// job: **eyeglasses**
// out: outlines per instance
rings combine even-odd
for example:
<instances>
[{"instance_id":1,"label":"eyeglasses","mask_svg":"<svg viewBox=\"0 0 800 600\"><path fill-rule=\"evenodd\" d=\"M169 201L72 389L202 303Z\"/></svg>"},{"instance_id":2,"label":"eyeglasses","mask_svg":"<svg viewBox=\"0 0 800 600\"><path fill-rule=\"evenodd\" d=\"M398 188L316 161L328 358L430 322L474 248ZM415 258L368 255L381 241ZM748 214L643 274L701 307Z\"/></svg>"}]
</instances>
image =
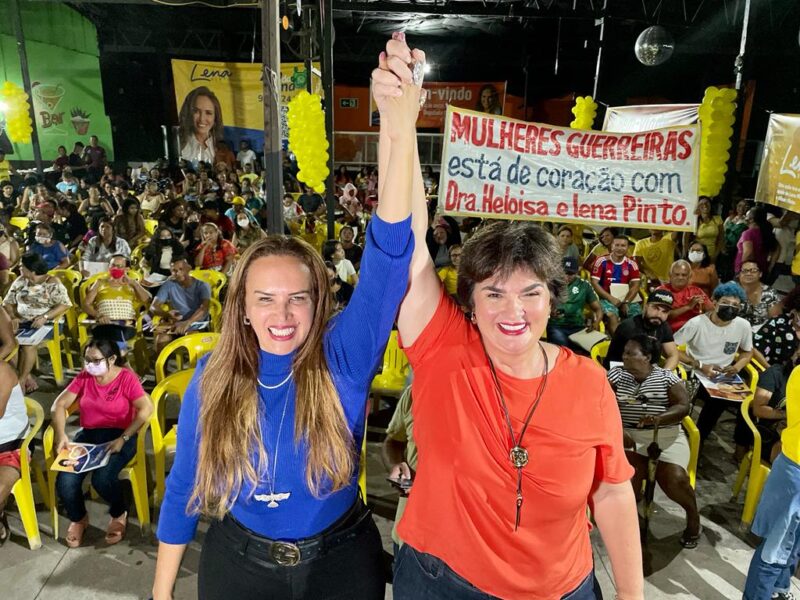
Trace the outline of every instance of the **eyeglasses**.
<instances>
[{"instance_id":1,"label":"eyeglasses","mask_svg":"<svg viewBox=\"0 0 800 600\"><path fill-rule=\"evenodd\" d=\"M99 365L104 361L107 359L105 357L97 359L92 359L88 357L84 357L84 363L86 364Z\"/></svg>"},{"instance_id":2,"label":"eyeglasses","mask_svg":"<svg viewBox=\"0 0 800 600\"><path fill-rule=\"evenodd\" d=\"M746 274L757 274L761 271L757 268L751 268L749 269L742 269L739 273Z\"/></svg>"}]
</instances>

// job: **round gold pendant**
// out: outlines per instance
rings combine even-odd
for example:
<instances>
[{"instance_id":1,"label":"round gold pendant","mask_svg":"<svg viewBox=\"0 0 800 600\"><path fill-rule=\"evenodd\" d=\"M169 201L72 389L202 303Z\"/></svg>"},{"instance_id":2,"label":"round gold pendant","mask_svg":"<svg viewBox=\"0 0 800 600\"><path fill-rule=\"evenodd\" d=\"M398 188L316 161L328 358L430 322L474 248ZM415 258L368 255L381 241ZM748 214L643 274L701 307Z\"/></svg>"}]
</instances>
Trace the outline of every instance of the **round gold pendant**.
<instances>
[{"instance_id":1,"label":"round gold pendant","mask_svg":"<svg viewBox=\"0 0 800 600\"><path fill-rule=\"evenodd\" d=\"M529 460L528 452L524 447L516 446L511 449L510 453L510 457L511 461L515 468L521 468L527 465Z\"/></svg>"}]
</instances>

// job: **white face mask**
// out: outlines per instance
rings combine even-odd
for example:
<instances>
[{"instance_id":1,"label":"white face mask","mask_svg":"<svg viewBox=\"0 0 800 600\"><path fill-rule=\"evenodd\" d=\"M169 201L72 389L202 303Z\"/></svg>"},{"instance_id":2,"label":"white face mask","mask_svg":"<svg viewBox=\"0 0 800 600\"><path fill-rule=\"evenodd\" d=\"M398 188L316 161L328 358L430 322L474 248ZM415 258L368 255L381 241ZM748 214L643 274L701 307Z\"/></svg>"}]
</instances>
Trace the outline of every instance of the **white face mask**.
<instances>
[{"instance_id":1,"label":"white face mask","mask_svg":"<svg viewBox=\"0 0 800 600\"><path fill-rule=\"evenodd\" d=\"M250 223L248 218L242 218L237 220L238 225L243 228L248 228Z\"/></svg>"},{"instance_id":2,"label":"white face mask","mask_svg":"<svg viewBox=\"0 0 800 600\"><path fill-rule=\"evenodd\" d=\"M694 263L698 263L702 261L705 255L702 251L690 251L688 255L689 260Z\"/></svg>"},{"instance_id":3,"label":"white face mask","mask_svg":"<svg viewBox=\"0 0 800 600\"><path fill-rule=\"evenodd\" d=\"M51 241L51 237L47 236L35 236L35 241L38 243L42 244L46 244L50 242Z\"/></svg>"}]
</instances>

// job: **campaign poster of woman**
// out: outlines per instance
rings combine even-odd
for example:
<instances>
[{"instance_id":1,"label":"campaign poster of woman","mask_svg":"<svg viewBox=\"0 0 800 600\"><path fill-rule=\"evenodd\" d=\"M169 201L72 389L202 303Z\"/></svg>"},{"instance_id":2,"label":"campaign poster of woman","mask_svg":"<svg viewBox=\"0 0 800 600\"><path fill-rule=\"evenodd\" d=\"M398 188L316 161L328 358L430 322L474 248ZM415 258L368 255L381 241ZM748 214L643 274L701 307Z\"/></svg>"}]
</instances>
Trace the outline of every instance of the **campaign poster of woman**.
<instances>
[{"instance_id":1,"label":"campaign poster of woman","mask_svg":"<svg viewBox=\"0 0 800 600\"><path fill-rule=\"evenodd\" d=\"M179 112L179 127L180 157L190 162L196 167L200 161L214 165L217 143L222 140L223 132L222 111L219 101L214 93L205 86L200 86L188 93Z\"/></svg>"},{"instance_id":2,"label":"campaign poster of woman","mask_svg":"<svg viewBox=\"0 0 800 600\"><path fill-rule=\"evenodd\" d=\"M493 84L486 84L481 87L478 97L478 101L475 110L485 113L496 115L502 115L503 109L498 91Z\"/></svg>"}]
</instances>

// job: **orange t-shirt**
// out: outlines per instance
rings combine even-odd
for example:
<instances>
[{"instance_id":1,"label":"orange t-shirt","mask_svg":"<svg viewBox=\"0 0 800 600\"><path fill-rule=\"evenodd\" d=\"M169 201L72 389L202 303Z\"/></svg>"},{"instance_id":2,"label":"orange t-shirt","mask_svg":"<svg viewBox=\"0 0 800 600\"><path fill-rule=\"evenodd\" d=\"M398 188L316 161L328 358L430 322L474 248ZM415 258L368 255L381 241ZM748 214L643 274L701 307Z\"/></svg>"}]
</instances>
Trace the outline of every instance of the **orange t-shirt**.
<instances>
[{"instance_id":1,"label":"orange t-shirt","mask_svg":"<svg viewBox=\"0 0 800 600\"><path fill-rule=\"evenodd\" d=\"M521 445L529 450L530 463L523 469L523 503L519 530L514 532L517 472L509 460L510 438L477 328L467 321L455 303L444 294L431 321L413 345L405 350L414 372L412 413L419 460L416 477L398 532L401 538L419 551L432 554L485 593L503 598L557 599L575 589L594 567L586 508L591 494L601 481L616 483L628 481L634 473L624 454L621 416L604 370L598 365L563 348L550 372L544 396L531 421ZM538 389L540 379L521 380L498 371L498 377L510 412L515 433L519 435L526 413Z\"/></svg>"}]
</instances>

